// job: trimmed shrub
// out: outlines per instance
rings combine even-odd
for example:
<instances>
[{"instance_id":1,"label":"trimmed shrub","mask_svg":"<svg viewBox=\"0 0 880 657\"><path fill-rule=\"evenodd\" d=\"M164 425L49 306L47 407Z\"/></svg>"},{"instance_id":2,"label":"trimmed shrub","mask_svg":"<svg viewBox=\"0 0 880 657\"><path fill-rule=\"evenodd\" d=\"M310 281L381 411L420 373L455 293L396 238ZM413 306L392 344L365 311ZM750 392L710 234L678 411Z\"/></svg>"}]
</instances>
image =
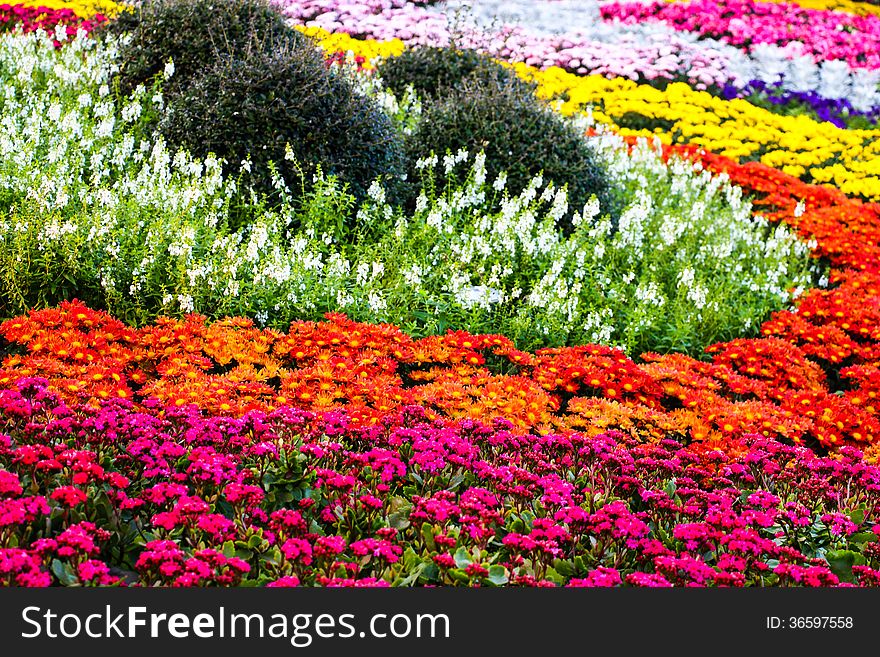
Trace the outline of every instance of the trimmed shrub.
<instances>
[{"instance_id":1,"label":"trimmed shrub","mask_svg":"<svg viewBox=\"0 0 880 657\"><path fill-rule=\"evenodd\" d=\"M275 190L268 162L274 162L278 172L296 196L309 186L317 168L347 184L354 197L362 200L371 184L377 177L386 182L389 198L393 200L404 170L402 145L391 120L373 100L359 94L344 74L328 70L317 49L287 42L272 49L252 48L235 57L223 56L171 100L159 128L169 144L185 148L201 158L212 152L236 170L240 162L251 157L250 180L258 190L271 193Z\"/></svg>"},{"instance_id":2,"label":"trimmed shrub","mask_svg":"<svg viewBox=\"0 0 880 657\"><path fill-rule=\"evenodd\" d=\"M603 165L577 128L545 105L528 89L518 84L492 83L471 79L425 108L420 121L406 143L411 179L418 180L420 176L417 166L417 160L432 151L440 156L466 148L471 153L482 150L486 156L486 172L491 181L505 171L507 175L507 185L515 193L526 186L535 175L543 172L544 180L551 180L558 186L567 186L570 211L560 222L560 227L568 234L571 230L570 218L573 210L581 210L595 193L603 212L616 218L618 201L611 191ZM441 169L436 179L437 187L442 188L449 180ZM418 191L413 184L409 191L410 202ZM461 184L454 171L450 175L456 184Z\"/></svg>"},{"instance_id":3,"label":"trimmed shrub","mask_svg":"<svg viewBox=\"0 0 880 657\"><path fill-rule=\"evenodd\" d=\"M529 85L524 81L520 80L513 71L494 61L486 55L471 50L448 47L434 47L423 46L407 49L399 56L388 58L379 64L377 71L387 88L400 98L411 84L417 94L425 98L433 99L458 86L468 79L475 79L485 82L491 82Z\"/></svg>"},{"instance_id":4,"label":"trimmed shrub","mask_svg":"<svg viewBox=\"0 0 880 657\"><path fill-rule=\"evenodd\" d=\"M186 87L192 78L214 64L220 55L237 56L253 48L255 40L269 49L286 44L304 46L311 41L300 32L287 25L283 16L266 0L146 0L130 11L124 12L106 28L112 32L129 34L131 38L121 52L122 65L118 76L121 92L128 93L139 84L147 84L164 69L169 59L174 59L174 75L163 85L166 98Z\"/></svg>"}]
</instances>

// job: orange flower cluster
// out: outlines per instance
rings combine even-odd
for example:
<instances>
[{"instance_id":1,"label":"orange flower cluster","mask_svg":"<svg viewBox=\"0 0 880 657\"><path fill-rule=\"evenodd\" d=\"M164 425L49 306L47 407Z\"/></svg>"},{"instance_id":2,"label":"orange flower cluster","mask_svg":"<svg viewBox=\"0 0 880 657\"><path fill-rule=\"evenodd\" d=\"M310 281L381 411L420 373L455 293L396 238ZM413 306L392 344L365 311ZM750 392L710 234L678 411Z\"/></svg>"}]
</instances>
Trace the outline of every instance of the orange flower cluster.
<instances>
[{"instance_id":1,"label":"orange flower cluster","mask_svg":"<svg viewBox=\"0 0 880 657\"><path fill-rule=\"evenodd\" d=\"M7 341L23 346L26 353L7 356L0 371L0 387L12 387L20 377L43 376L68 400L95 404L110 398L152 398L178 406L194 404L213 413L235 415L251 410L293 405L308 410L345 409L361 422L374 422L402 405L419 404L447 417L506 418L520 429L551 428L561 425L557 412L564 400L583 387L610 399L632 400L654 406L659 404L660 390L638 366L618 350L596 346L541 350L535 355L517 350L509 339L495 335L473 335L461 331L415 340L390 325L359 324L340 314L328 314L326 322L296 322L287 333L257 329L250 320L234 318L207 324L204 317L191 315L182 320L161 319L137 331L75 301L3 323L0 332ZM513 373L500 374L487 365L487 359L494 359L493 368Z\"/></svg>"},{"instance_id":2,"label":"orange flower cluster","mask_svg":"<svg viewBox=\"0 0 880 657\"><path fill-rule=\"evenodd\" d=\"M829 187L805 184L795 177L758 163L740 164L691 146L664 147L664 152L694 159L713 172L726 173L732 182L755 194L755 209L770 221L784 222L814 244L813 254L831 262L828 289L810 289L796 301L796 310L777 312L761 327L763 354L741 340L708 348L716 364L724 364L737 373L771 384L768 390L753 389L749 392L762 400L773 400L789 420L774 430L781 435L797 440L808 435L825 445L837 445L852 441L873 443L880 429L875 398L880 392L880 210L880 204L849 198L838 190ZM880 446L867 449L868 458L880 457ZM732 392L743 393L730 386Z\"/></svg>"}]
</instances>

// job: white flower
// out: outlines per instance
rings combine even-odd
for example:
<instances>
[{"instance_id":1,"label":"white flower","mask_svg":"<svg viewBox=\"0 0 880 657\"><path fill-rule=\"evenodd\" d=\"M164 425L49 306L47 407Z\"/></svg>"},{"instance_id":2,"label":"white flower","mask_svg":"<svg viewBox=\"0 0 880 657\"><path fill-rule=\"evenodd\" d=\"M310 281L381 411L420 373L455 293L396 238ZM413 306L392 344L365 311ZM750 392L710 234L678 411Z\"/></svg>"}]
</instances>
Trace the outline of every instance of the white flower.
<instances>
[{"instance_id":1,"label":"white flower","mask_svg":"<svg viewBox=\"0 0 880 657\"><path fill-rule=\"evenodd\" d=\"M695 278L695 269L687 267L681 271L678 276L678 283L680 287L689 288L693 285Z\"/></svg>"},{"instance_id":2,"label":"white flower","mask_svg":"<svg viewBox=\"0 0 880 657\"><path fill-rule=\"evenodd\" d=\"M135 100L124 107L122 111L122 117L124 122L132 122L139 118L142 112L142 107L140 103Z\"/></svg>"},{"instance_id":3,"label":"white flower","mask_svg":"<svg viewBox=\"0 0 880 657\"><path fill-rule=\"evenodd\" d=\"M446 174L450 174L454 168L456 163L456 159L454 155L446 154L443 159L444 170Z\"/></svg>"},{"instance_id":4,"label":"white flower","mask_svg":"<svg viewBox=\"0 0 880 657\"><path fill-rule=\"evenodd\" d=\"M421 170L427 168L432 168L436 166L438 162L438 157L435 155L431 155L430 157L422 158L417 160L415 165L417 169Z\"/></svg>"},{"instance_id":5,"label":"white flower","mask_svg":"<svg viewBox=\"0 0 880 657\"><path fill-rule=\"evenodd\" d=\"M374 200L377 204L385 204L386 198L385 191L381 184L376 180L374 180L367 191L368 196Z\"/></svg>"},{"instance_id":6,"label":"white flower","mask_svg":"<svg viewBox=\"0 0 880 657\"><path fill-rule=\"evenodd\" d=\"M507 174L505 171L501 171L495 180L492 185L494 190L500 192L505 188L507 180Z\"/></svg>"},{"instance_id":7,"label":"white flower","mask_svg":"<svg viewBox=\"0 0 880 657\"><path fill-rule=\"evenodd\" d=\"M190 313L194 311L194 302L192 296L185 294L181 294L177 296L181 312Z\"/></svg>"},{"instance_id":8,"label":"white flower","mask_svg":"<svg viewBox=\"0 0 880 657\"><path fill-rule=\"evenodd\" d=\"M378 291L370 291L367 299L370 310L374 313L379 313L387 308L387 302Z\"/></svg>"},{"instance_id":9,"label":"white flower","mask_svg":"<svg viewBox=\"0 0 880 657\"><path fill-rule=\"evenodd\" d=\"M416 200L415 211L417 214L423 212L427 207L428 203L428 199L424 193L420 193Z\"/></svg>"},{"instance_id":10,"label":"white flower","mask_svg":"<svg viewBox=\"0 0 880 657\"><path fill-rule=\"evenodd\" d=\"M487 307L492 304L500 303L504 297L503 292L500 290L480 285L482 286L471 286L458 290L455 296L457 302L464 308L469 309L477 305Z\"/></svg>"}]
</instances>

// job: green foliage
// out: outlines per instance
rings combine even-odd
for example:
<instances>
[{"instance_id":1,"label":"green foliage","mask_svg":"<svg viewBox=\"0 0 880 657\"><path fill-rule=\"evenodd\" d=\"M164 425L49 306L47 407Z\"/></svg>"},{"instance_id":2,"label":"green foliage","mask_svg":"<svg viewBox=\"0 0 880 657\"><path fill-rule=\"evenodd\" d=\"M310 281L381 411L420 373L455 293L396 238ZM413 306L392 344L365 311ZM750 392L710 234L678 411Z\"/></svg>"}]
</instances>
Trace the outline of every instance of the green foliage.
<instances>
[{"instance_id":1,"label":"green foliage","mask_svg":"<svg viewBox=\"0 0 880 657\"><path fill-rule=\"evenodd\" d=\"M121 52L121 66L118 77L122 93L128 93L140 84L148 85L155 76L163 72L169 59L174 61L174 75L165 83L164 92L169 96L184 88L207 67L211 67L220 55L238 56L259 44L268 49L288 45L304 47L310 42L303 34L287 25L282 15L266 0L146 0L129 11L123 12L118 19L108 23L106 29L112 33L128 35L129 39Z\"/></svg>"},{"instance_id":2,"label":"green foliage","mask_svg":"<svg viewBox=\"0 0 880 657\"><path fill-rule=\"evenodd\" d=\"M607 175L591 147L577 128L542 103L531 91L517 84L491 83L469 80L436 102L425 107L419 124L406 141L410 164L410 178L418 179L417 163L420 156L431 151L441 155L465 149L473 153L482 150L486 155L486 173L492 181L505 171L508 185L515 189L523 189L535 175L543 172L544 178L568 189L569 203L580 210L595 194L604 210L616 218L618 205ZM446 172L440 174L437 183L442 189L447 183ZM573 228L565 218L559 224L567 233ZM453 177L448 179L461 184L462 179Z\"/></svg>"},{"instance_id":3,"label":"green foliage","mask_svg":"<svg viewBox=\"0 0 880 657\"><path fill-rule=\"evenodd\" d=\"M654 132L670 133L675 126L675 122L671 120L645 116L637 112L629 111L618 117L614 117L615 123L621 128L625 128L635 130L648 130Z\"/></svg>"},{"instance_id":4,"label":"green foliage","mask_svg":"<svg viewBox=\"0 0 880 657\"><path fill-rule=\"evenodd\" d=\"M474 79L483 83L516 84L528 89L528 84L516 76L513 70L494 61L488 56L472 50L447 47L421 46L405 50L401 55L385 59L377 68L377 73L382 79L386 87L398 97L403 97L410 85L419 96L434 100L468 80Z\"/></svg>"},{"instance_id":5,"label":"green foliage","mask_svg":"<svg viewBox=\"0 0 880 657\"><path fill-rule=\"evenodd\" d=\"M269 162L296 196L310 184L318 167L347 184L355 198L363 199L370 184L377 179L385 181L392 197L403 173L402 145L391 121L374 101L358 93L344 75L326 69L320 54L315 48L293 45L277 46L274 50L250 49L235 57L223 56L173 99L160 123L161 132L171 145L185 148L200 158L212 153L235 166L246 158L251 160L249 181L261 192L271 193L275 190Z\"/></svg>"},{"instance_id":6,"label":"green foliage","mask_svg":"<svg viewBox=\"0 0 880 657\"><path fill-rule=\"evenodd\" d=\"M124 17L112 30L127 35L122 42L119 88L123 95L142 84L159 83L168 106L157 126L171 147L182 148L203 159L211 154L226 161L225 174L235 173L241 162L249 160L242 182L262 194L275 195L280 189L295 197L308 188L318 167L348 184L356 198L361 199L375 178L386 180L392 198L404 171L402 146L391 122L375 102L357 93L346 76L327 69L315 42L287 25L282 15L266 0L149 0ZM248 218L236 212L231 225L245 224ZM167 62L173 61L173 74L163 75Z\"/></svg>"}]
</instances>

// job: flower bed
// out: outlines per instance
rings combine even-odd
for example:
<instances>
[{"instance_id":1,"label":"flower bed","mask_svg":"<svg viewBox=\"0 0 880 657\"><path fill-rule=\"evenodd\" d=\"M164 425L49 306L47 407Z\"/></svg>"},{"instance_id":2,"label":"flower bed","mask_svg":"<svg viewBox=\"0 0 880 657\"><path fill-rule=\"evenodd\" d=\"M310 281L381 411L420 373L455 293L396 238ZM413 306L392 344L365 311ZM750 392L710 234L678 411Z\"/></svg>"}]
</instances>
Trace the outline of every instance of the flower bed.
<instances>
[{"instance_id":1,"label":"flower bed","mask_svg":"<svg viewBox=\"0 0 880 657\"><path fill-rule=\"evenodd\" d=\"M686 3L610 3L602 6L602 16L632 22L661 21L675 27L744 47L766 43L782 46L797 42L809 53L826 60L842 59L853 68L880 68L880 58L875 45L880 35L880 17L873 15L848 15L837 12L804 9L795 4L767 4L750 0L698 0Z\"/></svg>"},{"instance_id":2,"label":"flower bed","mask_svg":"<svg viewBox=\"0 0 880 657\"><path fill-rule=\"evenodd\" d=\"M56 2L57 7L47 7L45 3L29 5L21 4L0 4L0 31L10 31L19 28L25 32L31 32L38 30L54 33L60 29L59 38L63 35L68 38L76 35L78 30L90 31L97 25L107 20L106 16L102 14L88 13L85 17L63 3ZM56 45L61 46L61 41L56 40Z\"/></svg>"},{"instance_id":3,"label":"flower bed","mask_svg":"<svg viewBox=\"0 0 880 657\"><path fill-rule=\"evenodd\" d=\"M589 107L592 118L614 128L624 135L657 135L665 142L690 143L739 161L758 161L811 182L831 184L848 194L873 200L880 198L880 179L875 157L878 147L877 130L845 130L828 123L819 123L803 116L781 116L741 101L728 101L694 89L683 83L674 83L662 90L621 77L579 76L554 67L543 70L521 63L513 65L519 74L538 83L540 93L548 99L564 99L559 108L564 114L573 114ZM360 54L362 41L352 39L346 42L334 37L334 46L348 45L348 51ZM632 128L618 123L626 115L634 115L649 126ZM664 122L662 126L650 127L652 121ZM378 46L366 45L367 51L372 52Z\"/></svg>"},{"instance_id":4,"label":"flower bed","mask_svg":"<svg viewBox=\"0 0 880 657\"><path fill-rule=\"evenodd\" d=\"M602 341L634 351L679 349L698 354L708 344L735 336L791 301L792 289L810 287L818 277L804 245L785 229L775 229L751 212L740 191L680 161L667 164L647 146L630 155L614 140L595 140L623 206L617 226L603 219L608 207L569 208L566 194L547 180L534 179L523 189L509 189L503 180L488 180L477 153L460 155L450 165L438 158L423 171L427 190L414 210L392 209L379 186L356 213L341 186L327 180L303 200L285 200L270 210L237 190L236 171L224 175L216 158L201 161L171 152L162 140L146 136L145 118L157 113L160 100L143 90L118 100L103 94L118 63L115 48L79 38L58 52L38 36L14 37L0 45L1 79L20 92L21 102L1 103L8 115L0 134L0 186L14 212L0 227L0 284L9 291L0 308L7 317L74 295L132 322L148 321L161 313L198 311L216 317L245 314L282 329L294 319L319 319L327 311L345 311L358 320L393 322L418 335L443 332L448 325L476 332L501 332L526 347ZM471 174L464 184L434 191L430 181L448 167ZM557 233L555 221L578 211L581 224L568 236ZM22 84L19 78L36 49L41 77ZM228 225L233 206L251 216L241 229ZM399 122L418 120L417 106L401 109ZM48 145L63 156L48 164L43 155Z\"/></svg>"},{"instance_id":5,"label":"flower bed","mask_svg":"<svg viewBox=\"0 0 880 657\"><path fill-rule=\"evenodd\" d=\"M338 0L311 0L305 3L288 3L287 10L293 20L321 30L379 40L399 39L409 45L447 45L452 38L510 62L522 62L541 68L556 66L579 75L618 76L661 87L673 81L683 81L698 89L717 93L723 88L735 89L740 97L747 94L750 81L781 85L784 90L803 93L812 92L827 101L849 101L863 113L880 104L877 86L879 72L863 67L852 68L844 61L812 56L798 41L783 44L756 43L746 50L687 31L678 31L662 22L621 22L614 18L614 7L601 10L609 19L602 22L599 5L580 2L526 3L515 6L521 18L518 24L496 23L495 11L512 11L507 2L481 2L473 8L464 3L448 3L433 9L387 0L355 4ZM457 12L464 9L464 20Z\"/></svg>"},{"instance_id":6,"label":"flower bed","mask_svg":"<svg viewBox=\"0 0 880 657\"><path fill-rule=\"evenodd\" d=\"M863 464L854 449L832 459L766 439L750 438L738 457L710 450L698 454L669 439L650 445L614 432L596 436L520 435L507 423L431 420L422 408L402 408L366 428L343 413L314 414L283 406L270 413L251 412L236 420L206 416L193 409L156 406L138 409L125 402L103 403L97 408L67 406L38 379L21 379L16 390L0 394L8 434L0 442L0 577L9 584L41 586L54 581L69 585L166 585L373 586L429 584L558 586L700 586L877 584L879 576L876 526L866 519L878 502L880 469Z\"/></svg>"},{"instance_id":7,"label":"flower bed","mask_svg":"<svg viewBox=\"0 0 880 657\"><path fill-rule=\"evenodd\" d=\"M250 168L173 152L151 132L150 121L167 110L160 90L175 66L127 96L111 91L118 42L37 32L0 39L6 95L0 138L0 192L9 211L0 223L5 314L19 314L0 326L0 581L10 585L532 586L872 586L880 584L879 468L880 394L880 205L848 196L877 197L873 130L845 130L804 118L780 117L739 100L723 101L678 82L662 88L518 63L514 69L586 130L624 207L613 219L592 201L576 213L566 234L553 223L568 212L566 195L538 175L524 190L506 191L504 179L486 180L483 155L461 151L418 160L427 181L412 210L392 206L379 182L357 204L332 177L315 174L311 190L293 203L282 179L275 200L240 185ZM339 81L359 67L355 90L379 101L402 135L419 123L420 101L390 96L371 73L374 57L400 54L403 42L359 40L313 28ZM429 170L471 168L465 182L434 190ZM375 1L376 29L400 30L384 9L414 12L413 5ZM816 286L816 260L831 267L826 277ZM70 299L83 296L125 317Z\"/></svg>"}]
</instances>

